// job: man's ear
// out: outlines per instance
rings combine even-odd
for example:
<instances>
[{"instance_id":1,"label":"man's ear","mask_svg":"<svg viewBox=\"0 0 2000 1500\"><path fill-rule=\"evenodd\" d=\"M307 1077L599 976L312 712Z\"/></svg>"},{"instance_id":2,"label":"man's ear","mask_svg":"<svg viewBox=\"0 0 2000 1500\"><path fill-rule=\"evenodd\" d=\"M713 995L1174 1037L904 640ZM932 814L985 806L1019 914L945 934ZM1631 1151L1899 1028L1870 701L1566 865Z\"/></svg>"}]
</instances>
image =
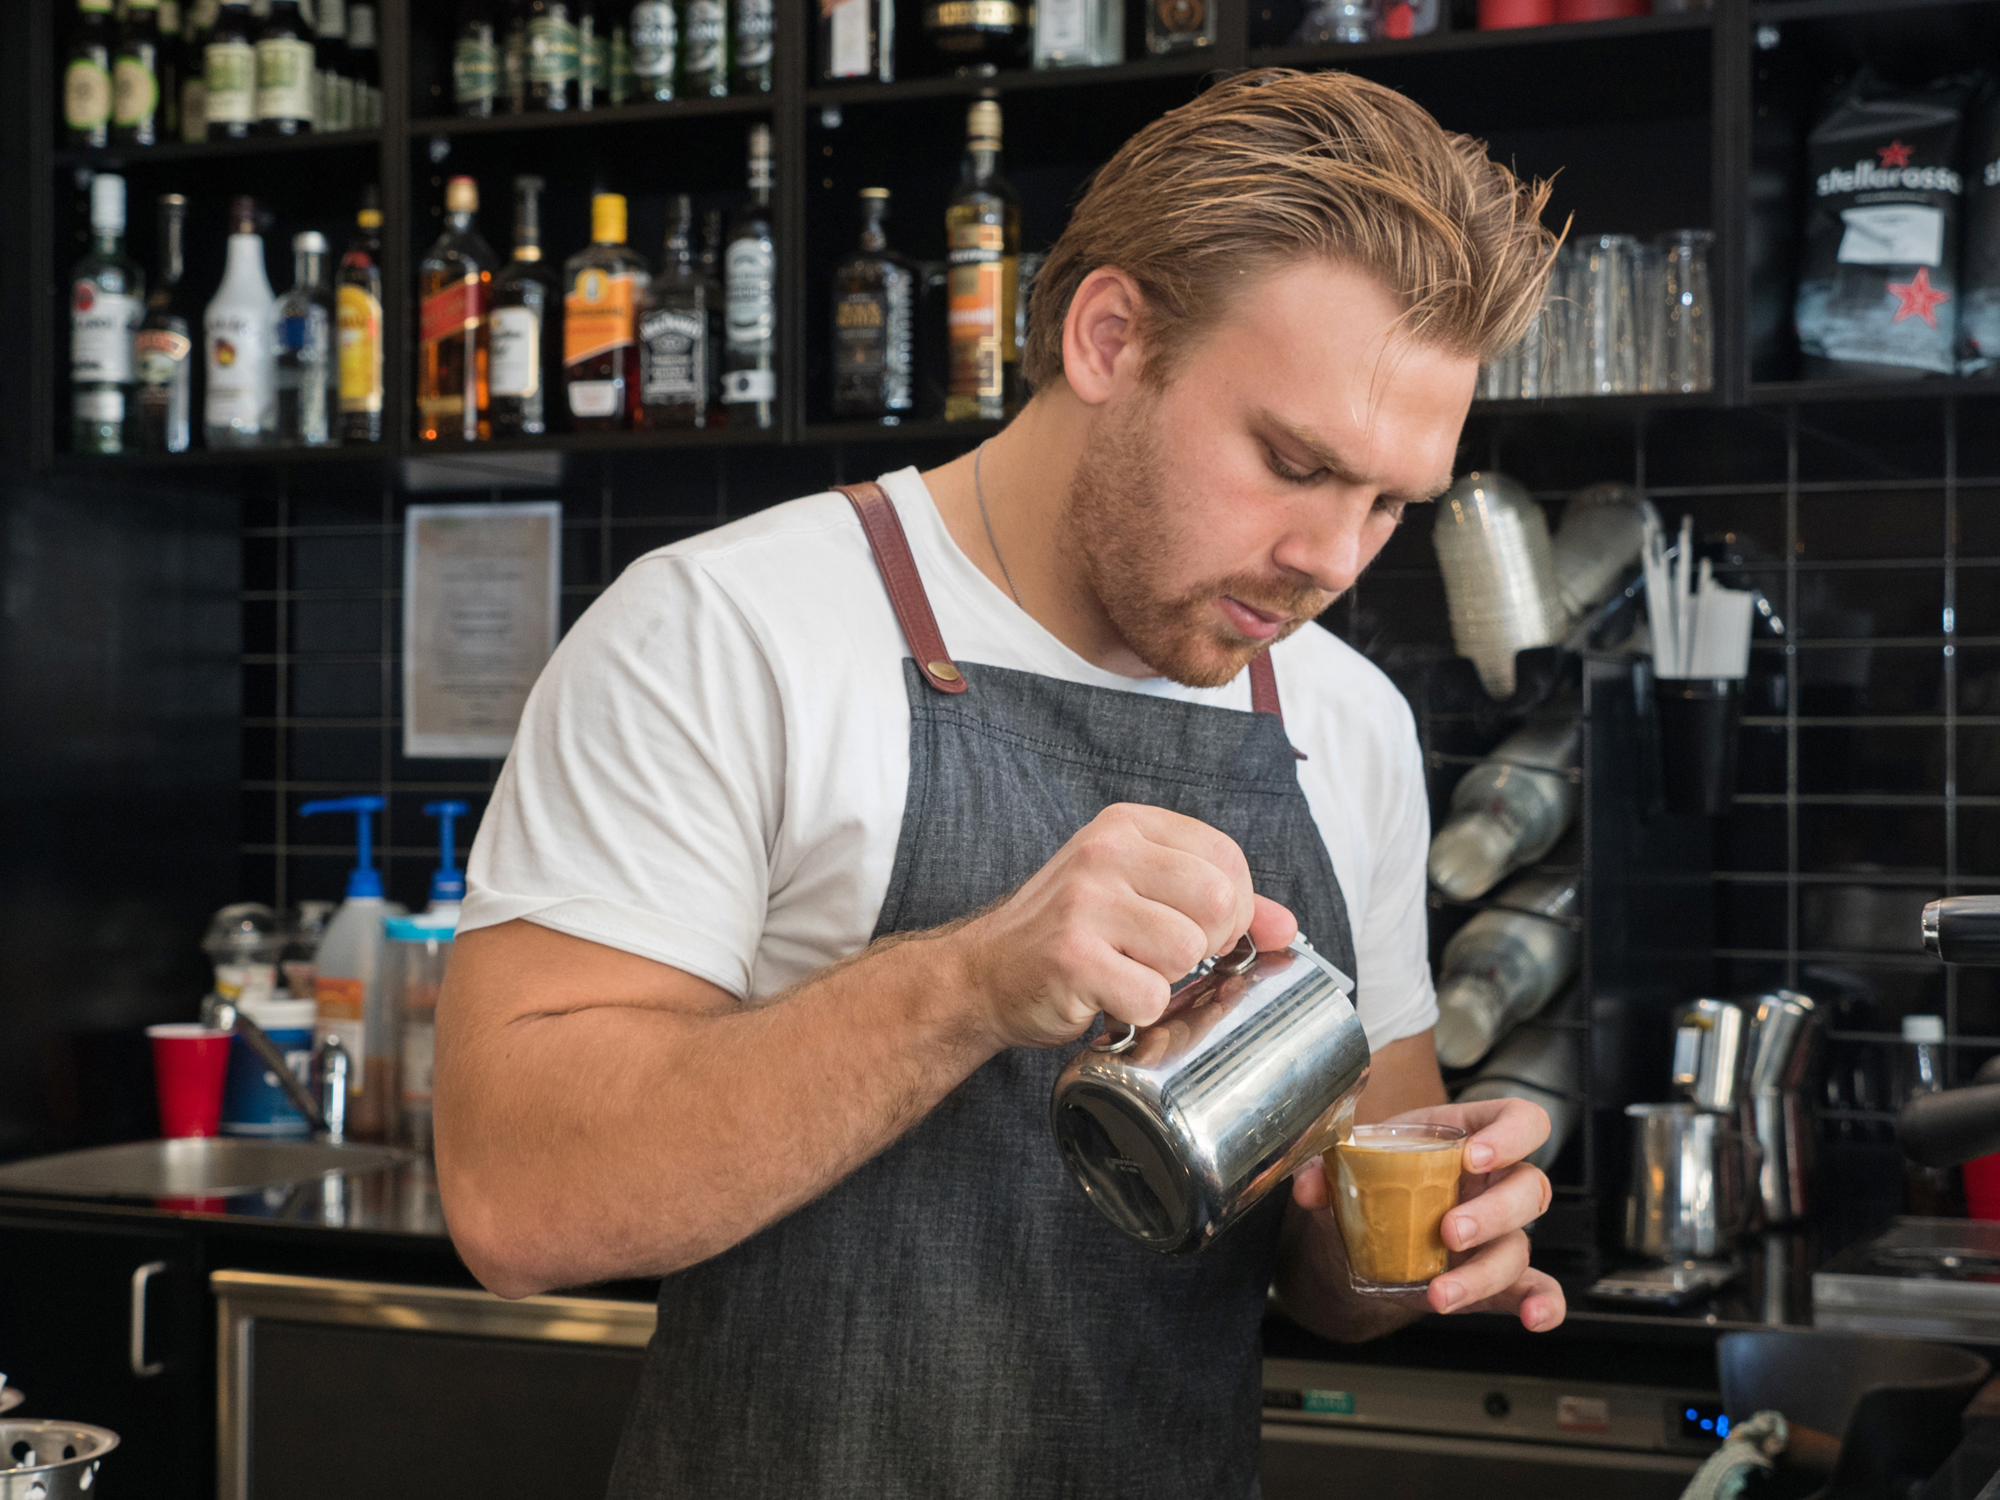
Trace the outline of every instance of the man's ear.
<instances>
[{"instance_id":1,"label":"man's ear","mask_svg":"<svg viewBox=\"0 0 2000 1500\"><path fill-rule=\"evenodd\" d=\"M1097 268L1084 278L1072 298L1063 328L1063 374L1069 387L1085 404L1096 405L1110 399L1120 386L1137 380L1144 360L1138 321L1145 300L1135 281L1123 271L1110 266Z\"/></svg>"}]
</instances>

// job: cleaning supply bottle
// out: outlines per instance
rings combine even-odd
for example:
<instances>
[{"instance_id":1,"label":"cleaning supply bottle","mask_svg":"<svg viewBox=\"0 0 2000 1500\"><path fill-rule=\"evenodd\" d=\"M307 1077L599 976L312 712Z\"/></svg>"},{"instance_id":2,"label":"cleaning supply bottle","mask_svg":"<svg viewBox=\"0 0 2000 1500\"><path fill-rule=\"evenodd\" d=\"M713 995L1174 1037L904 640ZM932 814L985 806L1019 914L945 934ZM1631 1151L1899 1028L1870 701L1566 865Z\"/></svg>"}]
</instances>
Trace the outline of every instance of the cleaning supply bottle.
<instances>
[{"instance_id":1,"label":"cleaning supply bottle","mask_svg":"<svg viewBox=\"0 0 2000 1500\"><path fill-rule=\"evenodd\" d=\"M349 874L346 897L329 921L316 954L316 994L319 1032L336 1034L349 1055L349 1133L357 1138L380 1140L389 1136L398 1092L396 1078L398 1029L393 996L383 981L384 917L404 909L385 900L380 875L373 863L372 815L385 809L381 796L361 796L310 802L299 808L301 817L340 812L357 814L357 864Z\"/></svg>"},{"instance_id":2,"label":"cleaning supply bottle","mask_svg":"<svg viewBox=\"0 0 2000 1500\"><path fill-rule=\"evenodd\" d=\"M450 916L450 926L455 927L458 912L466 892L465 876L455 865L455 820L468 812L468 805L464 801L444 800L427 803L423 808L424 815L439 819L440 865L433 874L430 885L430 901L426 915Z\"/></svg>"}]
</instances>

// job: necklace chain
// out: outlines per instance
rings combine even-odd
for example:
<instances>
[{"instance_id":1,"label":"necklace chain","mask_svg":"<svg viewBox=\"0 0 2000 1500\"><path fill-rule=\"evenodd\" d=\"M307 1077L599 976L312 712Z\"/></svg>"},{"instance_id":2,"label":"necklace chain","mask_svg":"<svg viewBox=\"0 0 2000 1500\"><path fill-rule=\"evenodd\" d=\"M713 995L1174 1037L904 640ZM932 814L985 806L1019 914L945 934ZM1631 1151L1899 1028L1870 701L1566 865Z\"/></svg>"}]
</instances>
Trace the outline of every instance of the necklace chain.
<instances>
[{"instance_id":1,"label":"necklace chain","mask_svg":"<svg viewBox=\"0 0 2000 1500\"><path fill-rule=\"evenodd\" d=\"M983 441L975 451L975 490L984 528L989 544L1017 607L1025 608L1013 579L995 538L981 479L981 462L985 445Z\"/></svg>"}]
</instances>

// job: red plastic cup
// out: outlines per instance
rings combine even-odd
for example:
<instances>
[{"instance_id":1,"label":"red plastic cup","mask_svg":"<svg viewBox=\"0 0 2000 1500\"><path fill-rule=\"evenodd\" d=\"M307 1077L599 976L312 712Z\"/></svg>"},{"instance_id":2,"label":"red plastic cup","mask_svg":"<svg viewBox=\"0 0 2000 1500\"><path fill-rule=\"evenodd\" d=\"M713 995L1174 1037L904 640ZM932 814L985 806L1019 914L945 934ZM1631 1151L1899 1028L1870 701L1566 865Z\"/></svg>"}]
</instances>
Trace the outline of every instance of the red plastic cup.
<instances>
[{"instance_id":1,"label":"red plastic cup","mask_svg":"<svg viewBox=\"0 0 2000 1500\"><path fill-rule=\"evenodd\" d=\"M1968 1217L1977 1220L2000 1221L2000 1154L1993 1154L1965 1163L1961 1170Z\"/></svg>"},{"instance_id":2,"label":"red plastic cup","mask_svg":"<svg viewBox=\"0 0 2000 1500\"><path fill-rule=\"evenodd\" d=\"M1559 23L1605 20L1642 16L1650 14L1650 0L1554 0L1555 20Z\"/></svg>"},{"instance_id":3,"label":"red plastic cup","mask_svg":"<svg viewBox=\"0 0 2000 1500\"><path fill-rule=\"evenodd\" d=\"M147 1027L153 1050L160 1122L163 1136L170 1138L209 1137L218 1135L223 1090L233 1033L205 1028L197 1023L175 1023Z\"/></svg>"},{"instance_id":4,"label":"red plastic cup","mask_svg":"<svg viewBox=\"0 0 2000 1500\"><path fill-rule=\"evenodd\" d=\"M1508 29L1552 24L1555 19L1553 0L1478 0L1478 25L1480 29Z\"/></svg>"}]
</instances>

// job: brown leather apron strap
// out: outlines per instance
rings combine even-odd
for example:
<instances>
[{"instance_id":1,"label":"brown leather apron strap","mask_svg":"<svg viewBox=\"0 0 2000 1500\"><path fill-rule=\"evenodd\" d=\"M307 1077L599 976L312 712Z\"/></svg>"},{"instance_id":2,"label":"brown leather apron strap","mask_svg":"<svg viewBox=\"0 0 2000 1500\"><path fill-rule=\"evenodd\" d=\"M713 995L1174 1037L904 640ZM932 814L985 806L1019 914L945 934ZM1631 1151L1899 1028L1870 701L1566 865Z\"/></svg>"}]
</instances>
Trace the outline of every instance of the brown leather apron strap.
<instances>
[{"instance_id":1,"label":"brown leather apron strap","mask_svg":"<svg viewBox=\"0 0 2000 1500\"><path fill-rule=\"evenodd\" d=\"M849 500L860 519L912 657L928 685L942 693L964 693L969 685L950 657L932 611L909 544L892 501L878 483L870 482L834 487Z\"/></svg>"}]
</instances>

